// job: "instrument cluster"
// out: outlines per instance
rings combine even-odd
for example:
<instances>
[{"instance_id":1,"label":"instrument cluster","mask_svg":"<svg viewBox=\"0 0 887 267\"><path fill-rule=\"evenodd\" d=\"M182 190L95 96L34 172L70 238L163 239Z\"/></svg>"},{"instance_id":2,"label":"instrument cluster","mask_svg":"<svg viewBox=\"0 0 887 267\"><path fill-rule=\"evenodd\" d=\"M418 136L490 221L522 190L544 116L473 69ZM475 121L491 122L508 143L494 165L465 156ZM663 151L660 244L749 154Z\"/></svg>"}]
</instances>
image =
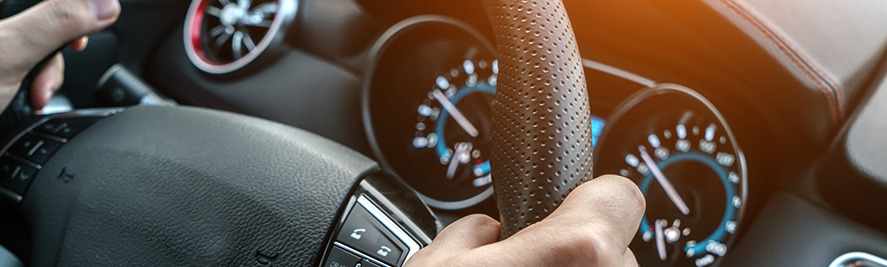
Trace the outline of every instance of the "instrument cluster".
<instances>
[{"instance_id":1,"label":"instrument cluster","mask_svg":"<svg viewBox=\"0 0 887 267\"><path fill-rule=\"evenodd\" d=\"M714 105L694 90L676 84L659 84L615 68L584 59L590 87L605 86L624 88L645 88L628 97L605 118L591 116L594 175L618 174L634 181L646 197L647 209L631 247L642 266L713 266L729 251L739 230L747 200L748 177L745 157L728 123ZM492 45L476 30L461 22L440 16L419 16L400 22L386 32L373 49L371 70L366 74L362 98L364 125L376 158L386 170L398 176L414 188L428 205L439 210L464 210L490 198L493 193L489 159L491 124L490 110L496 92L498 65ZM621 79L613 83L607 79Z\"/></svg>"}]
</instances>

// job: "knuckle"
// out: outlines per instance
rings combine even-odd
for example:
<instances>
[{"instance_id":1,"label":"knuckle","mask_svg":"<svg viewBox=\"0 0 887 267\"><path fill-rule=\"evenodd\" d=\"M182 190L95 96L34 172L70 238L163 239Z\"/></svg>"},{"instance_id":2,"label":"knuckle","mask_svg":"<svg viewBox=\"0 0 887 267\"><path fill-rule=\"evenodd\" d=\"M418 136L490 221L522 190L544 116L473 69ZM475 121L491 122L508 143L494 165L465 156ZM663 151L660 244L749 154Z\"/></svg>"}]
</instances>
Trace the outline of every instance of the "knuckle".
<instances>
[{"instance_id":1,"label":"knuckle","mask_svg":"<svg viewBox=\"0 0 887 267\"><path fill-rule=\"evenodd\" d=\"M566 263L574 263L578 262L587 263L599 263L607 256L607 241L594 231L584 230L574 231L568 235L564 235L565 240L558 245L555 249L559 258ZM592 266L599 266L595 264L589 264Z\"/></svg>"},{"instance_id":2,"label":"knuckle","mask_svg":"<svg viewBox=\"0 0 887 267\"><path fill-rule=\"evenodd\" d=\"M478 214L473 214L464 217L459 220L462 224L468 225L473 228L477 229L486 230L492 230L494 229L498 231L499 227L499 222L492 218L486 215Z\"/></svg>"},{"instance_id":3,"label":"knuckle","mask_svg":"<svg viewBox=\"0 0 887 267\"><path fill-rule=\"evenodd\" d=\"M83 7L73 4L72 1L48 1L49 8L50 12L47 13L51 22L55 24L54 26L61 29L72 29L70 28L79 29L84 28L87 23L87 19L83 18L85 17Z\"/></svg>"}]
</instances>

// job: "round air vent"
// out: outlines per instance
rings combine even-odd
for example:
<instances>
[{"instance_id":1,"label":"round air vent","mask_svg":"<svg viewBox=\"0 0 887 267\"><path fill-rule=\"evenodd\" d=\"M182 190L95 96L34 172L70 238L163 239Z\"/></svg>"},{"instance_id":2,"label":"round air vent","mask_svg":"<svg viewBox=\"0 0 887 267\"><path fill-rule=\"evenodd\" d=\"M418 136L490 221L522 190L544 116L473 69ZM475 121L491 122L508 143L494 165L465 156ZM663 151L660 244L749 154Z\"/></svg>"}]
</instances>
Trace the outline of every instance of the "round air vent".
<instances>
[{"instance_id":1,"label":"round air vent","mask_svg":"<svg viewBox=\"0 0 887 267\"><path fill-rule=\"evenodd\" d=\"M295 19L297 7L297 0L193 0L187 15L184 31L184 39L187 55L194 65L205 72L215 74L222 74L234 72L261 58L280 52L284 49L283 41L286 30Z\"/></svg>"}]
</instances>

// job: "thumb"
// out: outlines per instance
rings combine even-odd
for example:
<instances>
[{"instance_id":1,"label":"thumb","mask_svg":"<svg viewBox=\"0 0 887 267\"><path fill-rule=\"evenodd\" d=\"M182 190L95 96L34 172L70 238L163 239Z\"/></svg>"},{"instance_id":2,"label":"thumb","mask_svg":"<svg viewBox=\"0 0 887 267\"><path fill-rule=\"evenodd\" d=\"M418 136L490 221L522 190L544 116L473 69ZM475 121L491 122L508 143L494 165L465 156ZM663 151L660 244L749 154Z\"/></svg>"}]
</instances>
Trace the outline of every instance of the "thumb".
<instances>
[{"instance_id":1,"label":"thumb","mask_svg":"<svg viewBox=\"0 0 887 267\"><path fill-rule=\"evenodd\" d=\"M464 217L451 224L441 231L430 245L422 249L411 258L404 266L408 267L429 266L449 266L453 265L452 259L470 250L486 245L497 242L500 229L498 221L488 216L475 214Z\"/></svg>"},{"instance_id":2,"label":"thumb","mask_svg":"<svg viewBox=\"0 0 887 267\"><path fill-rule=\"evenodd\" d=\"M500 228L499 222L489 216L477 214L473 214L460 219L448 226L435 238L434 243L447 246L445 249L452 251L460 251L472 249L489 244L497 242L498 240Z\"/></svg>"},{"instance_id":3,"label":"thumb","mask_svg":"<svg viewBox=\"0 0 887 267\"><path fill-rule=\"evenodd\" d=\"M6 63L17 69L28 71L41 60L64 44L82 36L95 32L114 23L119 15L121 6L117 0L50 0L44 1L25 11L0 22L0 30L5 38L2 42L4 54L11 56Z\"/></svg>"}]
</instances>

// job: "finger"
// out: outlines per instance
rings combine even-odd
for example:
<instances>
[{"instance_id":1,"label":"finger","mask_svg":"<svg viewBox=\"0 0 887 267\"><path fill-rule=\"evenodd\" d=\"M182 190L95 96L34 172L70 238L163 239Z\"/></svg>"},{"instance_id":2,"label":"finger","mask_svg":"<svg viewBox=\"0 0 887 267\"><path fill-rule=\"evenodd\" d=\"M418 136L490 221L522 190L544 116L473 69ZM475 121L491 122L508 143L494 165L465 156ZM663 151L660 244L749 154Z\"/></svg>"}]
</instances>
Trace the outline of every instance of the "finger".
<instances>
[{"instance_id":1,"label":"finger","mask_svg":"<svg viewBox=\"0 0 887 267\"><path fill-rule=\"evenodd\" d=\"M61 53L57 53L41 72L36 77L33 82L31 90L31 105L34 110L40 110L47 105L52 96L62 85L64 78L64 69L65 67L63 57Z\"/></svg>"},{"instance_id":2,"label":"finger","mask_svg":"<svg viewBox=\"0 0 887 267\"><path fill-rule=\"evenodd\" d=\"M498 221L488 216L475 214L467 216L451 224L441 231L431 244L418 252L404 265L409 267L418 266L440 266L453 264L453 259L475 248L483 246L497 241L500 229Z\"/></svg>"},{"instance_id":3,"label":"finger","mask_svg":"<svg viewBox=\"0 0 887 267\"><path fill-rule=\"evenodd\" d=\"M87 46L88 42L88 38L87 36L83 36L81 37L76 39L68 44L68 47L74 50L79 52L84 50Z\"/></svg>"},{"instance_id":4,"label":"finger","mask_svg":"<svg viewBox=\"0 0 887 267\"><path fill-rule=\"evenodd\" d=\"M448 226L436 237L432 245L439 245L438 249L445 249L451 251L461 251L475 248L498 241L498 237L500 229L500 225L498 221L486 215L473 214L462 218Z\"/></svg>"},{"instance_id":5,"label":"finger","mask_svg":"<svg viewBox=\"0 0 887 267\"><path fill-rule=\"evenodd\" d=\"M578 187L566 197L562 205L553 212L549 218L568 224L573 224L577 226L587 226L592 231L607 238L603 241L619 251L628 246L637 231L639 225L645 209L645 203L644 196L633 182L623 177L609 175L594 179Z\"/></svg>"},{"instance_id":6,"label":"finger","mask_svg":"<svg viewBox=\"0 0 887 267\"><path fill-rule=\"evenodd\" d=\"M55 0L53 1L45 1L21 13L0 22L0 35L2 42L0 52L11 57L4 63L16 65L22 68L29 69L47 55L66 43L74 39L97 31L112 24L120 14L120 6L117 0Z\"/></svg>"},{"instance_id":7,"label":"finger","mask_svg":"<svg viewBox=\"0 0 887 267\"><path fill-rule=\"evenodd\" d=\"M626 249L624 254L622 255L624 256L622 260L623 266L628 267L637 267L639 266L637 262L636 258L632 251L630 249Z\"/></svg>"},{"instance_id":8,"label":"finger","mask_svg":"<svg viewBox=\"0 0 887 267\"><path fill-rule=\"evenodd\" d=\"M506 263L523 266L624 266L626 259L626 249L637 229L645 207L643 196L631 180L616 176L604 176L588 182L576 188L548 218L528 227L509 238L501 242L479 248L470 252L488 255L498 255L505 252L508 257L486 257L492 263Z\"/></svg>"}]
</instances>

